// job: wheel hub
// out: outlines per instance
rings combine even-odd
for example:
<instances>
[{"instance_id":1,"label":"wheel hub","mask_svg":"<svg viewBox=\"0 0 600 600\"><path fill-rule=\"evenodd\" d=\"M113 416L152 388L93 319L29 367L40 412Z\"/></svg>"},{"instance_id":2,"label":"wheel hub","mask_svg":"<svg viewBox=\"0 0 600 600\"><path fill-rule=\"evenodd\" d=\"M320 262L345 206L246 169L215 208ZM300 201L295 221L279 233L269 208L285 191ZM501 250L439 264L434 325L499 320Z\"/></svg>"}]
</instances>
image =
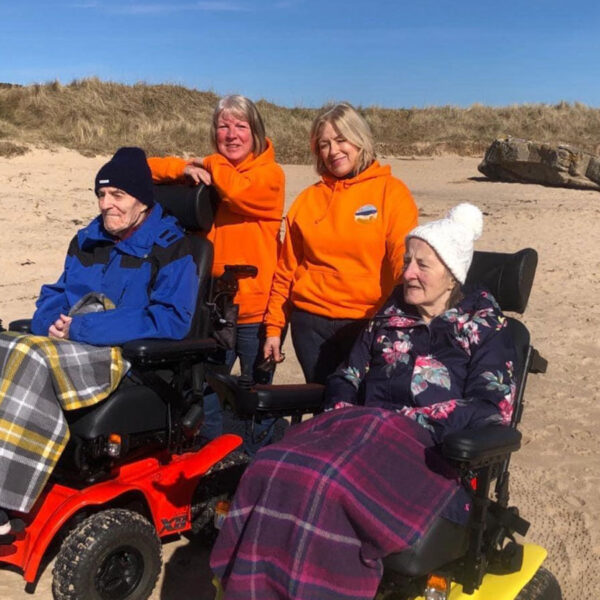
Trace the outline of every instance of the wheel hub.
<instances>
[{"instance_id":1,"label":"wheel hub","mask_svg":"<svg viewBox=\"0 0 600 600\"><path fill-rule=\"evenodd\" d=\"M121 546L110 553L99 568L95 577L95 586L98 593L103 600L125 600L135 589L141 580L144 570L144 563L142 555L137 549L131 546Z\"/></svg>"}]
</instances>

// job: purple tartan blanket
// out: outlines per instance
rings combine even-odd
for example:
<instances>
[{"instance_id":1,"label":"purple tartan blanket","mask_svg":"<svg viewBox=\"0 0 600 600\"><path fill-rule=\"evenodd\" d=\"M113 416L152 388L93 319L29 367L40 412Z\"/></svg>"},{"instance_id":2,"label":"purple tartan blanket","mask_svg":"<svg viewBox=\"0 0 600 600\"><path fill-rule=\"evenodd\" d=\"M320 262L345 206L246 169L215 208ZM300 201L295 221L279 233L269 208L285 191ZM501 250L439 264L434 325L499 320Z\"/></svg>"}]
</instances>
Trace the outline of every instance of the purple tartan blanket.
<instances>
[{"instance_id":1,"label":"purple tartan blanket","mask_svg":"<svg viewBox=\"0 0 600 600\"><path fill-rule=\"evenodd\" d=\"M211 556L211 567L224 584L226 600L261 600L282 599L307 600L370 600L375 596L382 572L381 558L409 547L416 542L455 493L459 485L456 475L433 449L429 433L408 418L383 408L350 407L323 414L290 429L283 440L261 450L244 475Z\"/></svg>"}]
</instances>

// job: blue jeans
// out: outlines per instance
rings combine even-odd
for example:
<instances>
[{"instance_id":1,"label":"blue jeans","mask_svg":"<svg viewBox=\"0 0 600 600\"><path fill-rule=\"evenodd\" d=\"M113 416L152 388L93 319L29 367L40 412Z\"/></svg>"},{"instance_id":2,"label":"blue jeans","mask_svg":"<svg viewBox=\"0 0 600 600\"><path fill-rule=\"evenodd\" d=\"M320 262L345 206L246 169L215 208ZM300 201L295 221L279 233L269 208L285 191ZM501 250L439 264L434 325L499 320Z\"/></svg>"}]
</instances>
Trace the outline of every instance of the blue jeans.
<instances>
[{"instance_id":1,"label":"blue jeans","mask_svg":"<svg viewBox=\"0 0 600 600\"><path fill-rule=\"evenodd\" d=\"M353 345L359 335L368 322L368 319L334 319L310 313L302 310L294 309L291 315L290 321L293 346L307 383L316 383L325 384L328 376L336 370L338 366L346 361Z\"/></svg>"},{"instance_id":2,"label":"blue jeans","mask_svg":"<svg viewBox=\"0 0 600 600\"><path fill-rule=\"evenodd\" d=\"M251 419L240 419L229 410L223 411L217 394L212 391L204 396L204 420L201 435L209 439L213 439L225 433L235 433L244 439L242 447L251 457L263 446L271 442L276 419L264 419L259 423L253 423ZM256 367L263 361L264 327L260 322L255 324L243 324L237 326L236 345L235 350L227 350L225 362L229 372L239 356L241 374L251 377L254 382L264 373L258 373ZM272 374L267 382L262 378L260 383L272 383Z\"/></svg>"}]
</instances>

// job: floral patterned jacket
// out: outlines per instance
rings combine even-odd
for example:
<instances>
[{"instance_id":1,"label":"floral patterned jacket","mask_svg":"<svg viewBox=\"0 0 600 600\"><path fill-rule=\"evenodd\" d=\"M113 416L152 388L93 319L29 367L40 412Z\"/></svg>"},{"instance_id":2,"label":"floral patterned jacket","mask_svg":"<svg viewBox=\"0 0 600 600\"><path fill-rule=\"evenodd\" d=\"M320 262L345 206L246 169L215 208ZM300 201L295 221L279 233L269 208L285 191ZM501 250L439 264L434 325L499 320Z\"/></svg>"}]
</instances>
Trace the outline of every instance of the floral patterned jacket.
<instances>
[{"instance_id":1,"label":"floral patterned jacket","mask_svg":"<svg viewBox=\"0 0 600 600\"><path fill-rule=\"evenodd\" d=\"M440 442L448 433L463 429L473 429L489 423L510 423L516 387L513 371L516 356L512 339L506 327L506 320L492 295L481 289L468 293L458 305L426 323L419 316L415 308L404 303L402 286L398 286L381 310L369 323L353 347L346 367L338 369L328 380L326 394L328 408L357 404L382 407L398 411L427 428L436 442Z\"/></svg>"}]
</instances>

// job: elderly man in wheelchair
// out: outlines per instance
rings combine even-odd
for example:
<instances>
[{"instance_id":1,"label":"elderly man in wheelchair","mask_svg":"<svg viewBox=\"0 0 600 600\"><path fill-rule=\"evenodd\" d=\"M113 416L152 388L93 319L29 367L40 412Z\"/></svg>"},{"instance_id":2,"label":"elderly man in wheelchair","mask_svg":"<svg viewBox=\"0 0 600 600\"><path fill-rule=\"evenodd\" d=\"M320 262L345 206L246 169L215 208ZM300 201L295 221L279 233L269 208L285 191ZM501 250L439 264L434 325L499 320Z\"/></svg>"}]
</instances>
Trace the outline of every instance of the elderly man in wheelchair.
<instances>
[{"instance_id":1,"label":"elderly man in wheelchair","mask_svg":"<svg viewBox=\"0 0 600 600\"><path fill-rule=\"evenodd\" d=\"M236 325L227 319L239 277L253 274L247 266L229 266L221 280L211 281L212 245L204 237L185 233L210 229L215 207L215 193L207 187L154 189L144 153L140 148L120 148L94 179L101 214L75 236L69 248L64 271L56 284L43 286L33 319L13 322L0 337L3 370L0 406L0 562L20 567L28 584L34 585L41 562L50 542L67 534L55 562L53 589L56 598L145 598L150 594L161 568L160 538L192 528L191 500L194 493L203 507L217 484L212 476L205 492L198 494L198 479L210 469L218 472L220 463L242 442L237 436L225 435L209 443L199 437L206 367L219 371L226 348L224 340ZM166 214L163 205L178 217Z\"/></svg>"},{"instance_id":2,"label":"elderly man in wheelchair","mask_svg":"<svg viewBox=\"0 0 600 600\"><path fill-rule=\"evenodd\" d=\"M0 525L10 541L11 526L4 508L29 513L68 440L68 430L61 411L89 406L103 399L115 389L127 368L118 352L95 348L115 346L137 338L183 338L189 330L196 301L197 269L186 238L173 217L163 216L161 208L154 206L152 182L143 151L138 148L121 148L98 173L94 182L101 215L79 232L70 245L63 274L54 285L43 285L31 325L31 334L82 343L55 343L7 334L3 335L3 377L10 387L3 392L1 417L3 421L0 472ZM46 370L37 367L33 354L48 367L55 383L57 404L51 389L41 379ZM77 367L69 366L69 355L78 355ZM18 393L28 379L32 380L27 393ZM57 354L59 367L52 368L52 355ZM89 365L89 373L81 369L82 364Z\"/></svg>"},{"instance_id":3,"label":"elderly man in wheelchair","mask_svg":"<svg viewBox=\"0 0 600 600\"><path fill-rule=\"evenodd\" d=\"M551 573L540 567L546 552L537 546L516 544L514 533L525 535L528 525L508 503L508 466L511 453L520 446L519 422L527 372L543 372L547 364L529 345L529 334L522 324L505 316L500 309L524 311L538 258L531 249L510 256L482 252L468 274L471 282L487 284L487 288L463 286L473 255L473 241L481 234L482 215L476 207L462 203L445 218L416 228L408 235L404 280L355 344L347 365L330 376L325 393L326 412L291 428L284 439L260 451L243 476L210 558L221 598L229 599L373 599L385 570L386 580L392 573L396 598L463 598L477 590L478 598L560 598L560 588ZM301 413L321 413L324 391L318 386L249 386L224 376L213 375L208 378L226 403L257 419L288 414L298 423ZM495 499L489 496L495 478Z\"/></svg>"}]
</instances>

